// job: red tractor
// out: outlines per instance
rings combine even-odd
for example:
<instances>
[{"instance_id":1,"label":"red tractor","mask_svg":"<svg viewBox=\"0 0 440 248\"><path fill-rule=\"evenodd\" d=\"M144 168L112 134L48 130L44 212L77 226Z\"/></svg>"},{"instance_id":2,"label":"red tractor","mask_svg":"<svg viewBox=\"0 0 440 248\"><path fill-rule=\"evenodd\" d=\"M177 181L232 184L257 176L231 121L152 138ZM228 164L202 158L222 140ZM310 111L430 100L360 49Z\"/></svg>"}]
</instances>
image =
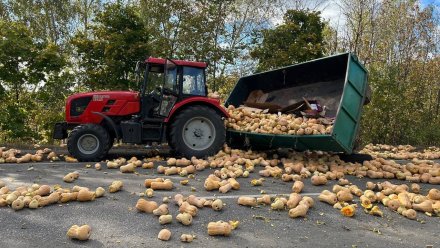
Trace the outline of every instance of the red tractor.
<instances>
[{"instance_id":1,"label":"red tractor","mask_svg":"<svg viewBox=\"0 0 440 248\"><path fill-rule=\"evenodd\" d=\"M224 144L226 133L223 118L229 116L218 100L207 97L206 77L205 72L207 63L155 58L151 58L137 64L136 71L139 77L143 74L143 80L140 80L140 92L126 91L109 91L82 93L73 95L67 98L66 105L66 122L56 123L54 133L54 139L63 139L68 138L67 145L69 153L80 161L99 161L103 159L111 148L115 140L121 140L125 143L140 144L147 144L151 142L168 142L171 148L179 154L186 157L196 156L201 157L212 155L219 151Z\"/></svg>"}]
</instances>

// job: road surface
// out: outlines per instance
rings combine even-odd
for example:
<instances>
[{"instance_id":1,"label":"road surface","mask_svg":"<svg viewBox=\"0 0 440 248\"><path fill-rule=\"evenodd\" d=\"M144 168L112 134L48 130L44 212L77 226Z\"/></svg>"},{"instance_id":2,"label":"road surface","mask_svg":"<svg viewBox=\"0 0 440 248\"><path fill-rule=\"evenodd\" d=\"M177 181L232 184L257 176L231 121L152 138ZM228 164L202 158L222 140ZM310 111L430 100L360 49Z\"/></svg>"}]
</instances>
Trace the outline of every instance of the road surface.
<instances>
[{"instance_id":1,"label":"road surface","mask_svg":"<svg viewBox=\"0 0 440 248\"><path fill-rule=\"evenodd\" d=\"M269 206L251 208L240 206L236 203L238 197L243 195L260 196L261 190L273 195L290 193L292 184L283 182L279 179L268 178L261 187L250 186L251 178L259 178L256 171L248 178L238 178L242 189L221 194L215 191L208 192L203 189L203 181L213 171L209 169L197 173L187 186L180 185L181 176L165 176L156 174L154 169L136 168L137 174L124 174L116 169L107 169L104 163L100 171L95 170L92 163L41 162L24 164L0 164L0 178L10 187L36 183L53 185L59 184L66 188L75 185L85 186L94 189L101 186L107 189L113 180L121 180L125 183L123 190L117 193L109 194L92 202L73 202L66 204L57 204L34 210L26 209L15 211L9 208L0 208L0 223L1 229L0 247L179 247L184 246L203 247L375 247L440 247L440 218L427 216L418 212L418 221L409 220L380 206L384 213L384 218L368 215L359 207L355 217L351 218L344 217L334 208L317 200L317 196L323 189L330 189L337 181L331 181L327 186L312 186L309 180L305 180L305 188L302 195L308 195L315 199L315 207L309 210L307 218L290 219L286 211L271 211ZM194 194L201 197L211 198L219 197L227 204L221 212L216 212L209 208L200 209L191 226L184 226L174 220L172 224L161 226L156 216L137 212L134 206L139 198L138 194L145 191L143 183L146 178L160 177L171 178L176 187L171 191L155 191L155 196L151 199L160 203L164 197L173 196L178 193L185 195ZM207 235L207 222L219 220L239 220L241 225L228 237L211 237ZM93 228L90 240L85 242L69 240L66 236L66 231L74 224L88 224ZM80 178L71 184L62 182L63 175L73 171L80 171ZM171 241L164 242L157 239L158 232L165 227L172 231ZM179 242L182 233L195 234L196 238L191 245ZM359 179L348 175L349 180L363 189L368 179ZM170 202L170 212L174 217L177 213L177 207ZM422 184L424 192L438 186ZM86 168L85 164L91 164L93 168ZM392 181L399 184L403 181Z\"/></svg>"}]
</instances>

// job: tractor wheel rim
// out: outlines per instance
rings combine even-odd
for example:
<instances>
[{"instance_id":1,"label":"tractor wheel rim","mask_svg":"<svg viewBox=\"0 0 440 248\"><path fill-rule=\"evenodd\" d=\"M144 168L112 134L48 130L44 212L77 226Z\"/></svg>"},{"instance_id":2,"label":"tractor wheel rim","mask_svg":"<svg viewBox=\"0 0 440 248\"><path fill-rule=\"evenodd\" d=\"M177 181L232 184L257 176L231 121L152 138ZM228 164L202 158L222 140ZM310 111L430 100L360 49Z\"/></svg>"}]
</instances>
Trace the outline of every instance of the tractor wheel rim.
<instances>
[{"instance_id":1,"label":"tractor wheel rim","mask_svg":"<svg viewBox=\"0 0 440 248\"><path fill-rule=\"evenodd\" d=\"M99 148L100 143L98 138L95 135L91 134L84 134L78 139L77 146L80 152L84 154L92 154L96 152Z\"/></svg>"},{"instance_id":2,"label":"tractor wheel rim","mask_svg":"<svg viewBox=\"0 0 440 248\"><path fill-rule=\"evenodd\" d=\"M194 150L204 150L210 147L213 143L215 139L216 135L215 129L212 121L204 117L194 117L186 122L183 128L182 137L183 135L183 140L186 146Z\"/></svg>"}]
</instances>

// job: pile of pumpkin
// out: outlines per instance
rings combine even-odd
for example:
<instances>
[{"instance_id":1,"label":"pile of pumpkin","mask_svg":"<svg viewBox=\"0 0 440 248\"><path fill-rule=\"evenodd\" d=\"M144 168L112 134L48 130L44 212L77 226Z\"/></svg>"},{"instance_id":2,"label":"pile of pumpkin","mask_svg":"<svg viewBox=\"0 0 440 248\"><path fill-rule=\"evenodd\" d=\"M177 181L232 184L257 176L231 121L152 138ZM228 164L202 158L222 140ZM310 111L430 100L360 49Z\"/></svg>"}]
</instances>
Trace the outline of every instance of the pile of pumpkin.
<instances>
[{"instance_id":1,"label":"pile of pumpkin","mask_svg":"<svg viewBox=\"0 0 440 248\"><path fill-rule=\"evenodd\" d=\"M178 174L184 177L209 167L216 170L205 179L204 187L207 191L216 190L222 193L240 189L240 184L235 178L246 178L257 169L261 178L249 180L253 186L262 185L266 177L279 178L286 182L293 181L292 192L288 197L263 195L257 198L249 197L239 197L238 204L252 207L259 204L268 205L273 210L281 210L288 209L288 215L293 218L306 216L308 210L314 206L314 200L310 197L300 195L304 185L303 181L309 178L314 186L325 185L331 180L337 180L338 184L333 187L332 191L324 190L317 199L325 202L340 210L344 216L354 216L357 207L353 202L354 195L359 197L362 207L370 214L382 216L379 206L373 204L380 203L410 219L414 219L418 210L433 215L440 215L440 201L438 189L431 189L427 195L420 195L420 187L416 182L440 184L440 164L427 160L414 159L409 163L401 165L394 161L379 158L361 163L346 163L336 155L323 152L289 152L269 154L261 152L247 151L232 149L225 145L221 151L205 160L193 158L189 160L184 158L179 159L169 158L166 162L166 166L157 166L157 172L167 176ZM4 206L8 205L17 210L24 207L35 208L59 202L92 200L103 195L105 191L102 187L92 191L86 188L76 186L71 189L56 187L52 190L48 185L33 185L29 187L19 187L12 192L4 185L0 185L0 205ZM190 226L199 209L209 207L219 212L224 206L220 199L208 200L191 195L187 197L178 194L173 198L180 211L175 217L176 221ZM169 198L164 198L162 204L140 198L135 206L138 211L158 215L160 225L172 222L173 218L168 209ZM153 162L161 160L160 157L141 160L133 157L128 160L121 158L106 163L108 168L115 168L124 173L134 173L137 167L154 168ZM350 175L375 179L397 179L413 182L411 193L406 185L394 185L388 182L376 184L369 182L365 191L349 183L344 175ZM145 179L144 185L147 189L141 196L153 197L155 190L172 190L175 186L169 178ZM219 221L208 223L208 235L228 235L239 223ZM90 235L90 227L73 226L70 233L85 237ZM78 177L78 172L71 172L64 177L64 182L74 182ZM163 229L157 237L162 240L168 240L171 236L171 230ZM122 189L122 182L116 181L110 187L110 193ZM181 237L182 242L191 242L195 236L183 233ZM19 151L9 150L1 153L13 158ZM102 164L96 163L95 168L100 169ZM401 148L411 150L411 147Z\"/></svg>"},{"instance_id":2,"label":"pile of pumpkin","mask_svg":"<svg viewBox=\"0 0 440 248\"><path fill-rule=\"evenodd\" d=\"M58 161L59 159L55 152L51 151L51 149L45 148L41 150L38 150L33 154L28 153L24 155L20 156L21 152L21 150L10 148L12 149L7 149L4 147L0 147L0 163L21 163L36 162L40 162L44 160L46 158L47 160L54 161Z\"/></svg>"},{"instance_id":3,"label":"pile of pumpkin","mask_svg":"<svg viewBox=\"0 0 440 248\"><path fill-rule=\"evenodd\" d=\"M311 197L307 196L303 196L299 194L304 186L301 181L296 181L294 186L291 188L294 192L290 194L288 198L280 196L281 197L276 197L272 200L271 196L267 195L267 194L257 198L251 197L242 196L238 198L238 204L243 206L254 207L258 205L270 205L271 210L280 211L288 209L288 215L292 218L305 217L309 209L313 207L315 203Z\"/></svg>"},{"instance_id":4,"label":"pile of pumpkin","mask_svg":"<svg viewBox=\"0 0 440 248\"><path fill-rule=\"evenodd\" d=\"M306 152L302 153L290 152L283 157L277 154L270 156L265 153L239 150L224 146L223 150L206 160L195 159L183 159L168 158L166 166L158 166L157 171L165 175L173 175L177 174L184 176L209 167L216 170L206 178L204 185L206 191L217 190L222 193L226 193L233 189L239 189L240 185L235 178L246 177L260 167L259 174L262 178L250 180L251 184L257 186L262 184L265 177L281 178L284 182L293 181L292 192L288 197L263 195L257 198L249 197L242 197L238 198L238 204L246 206L267 205L273 210L281 210L288 209L288 215L293 218L304 217L315 204L312 198L300 194L304 186L303 180L309 178L314 186L325 185L331 180L338 180L338 186L333 188L333 192L326 190L317 198L339 209L344 216L354 216L357 206L353 202L354 195L360 197L362 205L369 214L383 216L378 206L372 203L381 202L388 207L393 205L400 195L390 192L396 188L388 183L374 185L374 189L381 189L381 192L374 193L370 184L364 192L356 186L350 184L344 175L351 175L359 177L382 178L393 178L415 182L438 184L439 176L439 165L430 161L415 160L411 163L401 165L393 161L379 158L362 163L347 163L341 160L339 156L323 152ZM221 208L220 199L210 200L198 198L192 194L186 198L179 194L174 197L179 208L179 212L175 219L184 225L190 225L198 210L204 207ZM432 197L433 189L426 197L415 193L418 186L414 186L414 191L407 194L411 202L411 208L407 205L397 208L398 212L409 218L414 215L413 211L431 210L423 207L431 201L432 214L438 214L438 202ZM136 208L140 211L154 214L159 216L159 224L165 224L171 222L174 218L169 214L168 205L168 198L163 198L163 204L139 198ZM156 190L170 190L174 188L172 180L161 178L145 180L144 184L147 189L144 195L151 198ZM229 235L235 224L221 221L208 224L208 234L213 235ZM157 237L162 240L168 240L171 235L171 230L163 229ZM190 234L182 234L181 241L192 240ZM423 203L420 199L430 199ZM376 197L373 201L372 192Z\"/></svg>"},{"instance_id":5,"label":"pile of pumpkin","mask_svg":"<svg viewBox=\"0 0 440 248\"><path fill-rule=\"evenodd\" d=\"M164 159L159 156L155 157L141 160L136 157L133 157L128 160L124 158L119 158L109 161L105 162L108 169L118 169L123 173L135 173L135 168L140 167L146 169L152 169L154 166L154 161L159 161ZM99 170L100 168L100 163L96 163L98 164L95 164L95 168Z\"/></svg>"},{"instance_id":6,"label":"pile of pumpkin","mask_svg":"<svg viewBox=\"0 0 440 248\"><path fill-rule=\"evenodd\" d=\"M34 154L28 153L21 155L22 154L21 150L12 148L8 149L4 147L0 147L0 164L5 163L21 163L40 162L45 160L52 161L59 161L60 157L55 152L48 148L37 150ZM65 156L61 155L66 162L79 162L74 158L69 156Z\"/></svg>"},{"instance_id":7,"label":"pile of pumpkin","mask_svg":"<svg viewBox=\"0 0 440 248\"><path fill-rule=\"evenodd\" d=\"M292 218L305 217L315 203L311 197L300 195L304 185L303 180L309 178L314 186L325 185L331 180L338 180L338 185L334 186L332 191L324 190L317 199L321 201L330 204L346 216L354 216L357 206L353 201L356 196L360 198L361 205L368 214L383 216L382 212L376 203L380 203L410 219L415 219L416 211L422 211L432 215L439 215L439 207L438 190L432 189L425 196L420 194L420 185L412 184L412 192L408 193L408 188L403 185L393 185L388 182L379 184L367 183L367 188L364 192L356 186L350 184L344 175L353 175L358 177L383 178L394 178L415 182L438 184L439 172L439 165L430 161L415 160L411 163L400 165L393 161L379 158L362 163L347 163L341 160L337 155L321 152L307 152L303 153L289 152L284 158L277 154L270 156L265 153L239 150L224 146L223 150L206 160L194 159L181 159L169 158L166 166L158 166L157 171L166 175L178 174L184 176L209 167L216 170L206 178L204 186L207 191L218 190L222 193L226 193L233 189L239 189L240 185L235 178L246 177L260 167L259 174L262 178L250 180L252 185L261 185L265 177L275 177L287 182L293 180L292 192L288 197L263 195L257 198L251 197L238 197L238 204L246 206L268 205L273 211L280 211L288 209L288 215ZM208 200L191 195L187 197L178 194L173 198L179 209L177 215L173 217L168 208L169 199L165 197L160 205L158 202L140 198L135 206L138 211L158 216L158 223L164 225L171 223L174 219L183 225L191 225L199 210L208 207L220 212L224 205L220 199ZM142 196L153 197L155 190L172 190L175 184L169 179L159 178L145 180L144 184L147 189ZM209 235L223 235L228 236L239 222L229 221L210 222L207 226ZM123 166L151 168L151 164L147 166L141 161L134 158L128 160L120 159L111 162L109 167L121 168ZM168 229L162 229L157 236L159 240L169 240L173 233ZM192 242L195 236L191 234L183 233L180 237L181 242Z\"/></svg>"},{"instance_id":8,"label":"pile of pumpkin","mask_svg":"<svg viewBox=\"0 0 440 248\"><path fill-rule=\"evenodd\" d=\"M249 182L255 186L261 185L266 177L281 178L284 182L293 181L292 194L287 197L277 197L273 199L268 194L259 198L247 197L241 197L237 200L239 205L254 206L261 204L270 205L273 210L289 209L289 214L292 218L305 216L309 208L313 207L313 200L307 196L303 197L299 194L304 186L302 181L309 177L313 186L325 185L331 180L338 180L339 187L334 188L334 193L325 190L318 198L323 201L327 197L332 204L348 216L355 213L355 204L349 204L353 199L352 193L362 198L363 191L354 185L341 187L350 184L344 175L351 175L359 177L368 177L374 179L394 179L435 184L440 184L440 165L431 161L416 160L411 163L401 165L393 161L380 158L370 161L366 161L362 164L358 163L347 163L342 160L338 156L323 152L306 152L302 153L290 152L286 157L282 158L277 154L273 154L271 159L267 154L233 149L225 146L223 150L213 157L208 158L209 166L213 168L221 168L206 178L204 186L207 191L217 189L222 193L226 193L231 189L240 189L240 184L234 179L240 177L247 177L258 167L264 167L259 171L260 179L253 179ZM380 210L376 205L368 209L371 214L380 215ZM385 189L390 187L389 182L380 186ZM366 192L366 197L370 196L371 190ZM438 203L433 202L434 209L436 208ZM391 195L389 199L393 199L395 195ZM433 210L436 215L438 210ZM421 203L416 200L416 204ZM414 205L416 209L418 205Z\"/></svg>"},{"instance_id":9,"label":"pile of pumpkin","mask_svg":"<svg viewBox=\"0 0 440 248\"><path fill-rule=\"evenodd\" d=\"M248 178L250 173L254 172L256 166L267 163L266 159L268 154L249 151L244 151L236 149L232 149L225 145L223 150L214 156L208 158L209 167L216 170L207 177L204 183L204 188L208 191L217 190L221 193L227 193L232 189L236 190L240 189L240 185L236 178Z\"/></svg>"},{"instance_id":10,"label":"pile of pumpkin","mask_svg":"<svg viewBox=\"0 0 440 248\"><path fill-rule=\"evenodd\" d=\"M409 145L400 145L396 146L384 144L375 144L369 143L371 144L367 144L364 148L372 151L389 151L394 153L403 152L412 152L416 150L416 147Z\"/></svg>"},{"instance_id":11,"label":"pile of pumpkin","mask_svg":"<svg viewBox=\"0 0 440 248\"><path fill-rule=\"evenodd\" d=\"M411 184L411 193L409 188L406 184L396 185L386 181L378 184L367 182L365 192L354 185L348 186L334 185L332 191L326 190L322 191L318 198L321 201L331 205L336 209L340 209L341 213L345 216L351 217L355 214L357 205L353 204L354 196L359 197L361 205L366 213L379 216L383 216L383 212L379 208L377 204L381 203L387 208L400 214L409 219L415 220L417 217L417 210L431 216L440 216L440 191L434 188L429 190L427 195L420 194L420 185L416 184Z\"/></svg>"},{"instance_id":12,"label":"pile of pumpkin","mask_svg":"<svg viewBox=\"0 0 440 248\"><path fill-rule=\"evenodd\" d=\"M189 160L185 158L177 159L173 158L169 158L167 161L167 166L158 165L157 170L158 174L170 175L174 175L178 174L183 177L184 177L190 174L194 174L197 171L201 171L205 169L208 165L208 163L206 160L198 159L192 156L191 160Z\"/></svg>"},{"instance_id":13,"label":"pile of pumpkin","mask_svg":"<svg viewBox=\"0 0 440 248\"><path fill-rule=\"evenodd\" d=\"M225 127L241 131L258 133L271 134L307 135L328 134L332 133L333 124L333 120L329 118L316 118L296 117L292 114L275 114L265 113L256 109L244 107L236 108L230 104L227 109L230 117L225 120Z\"/></svg>"},{"instance_id":14,"label":"pile of pumpkin","mask_svg":"<svg viewBox=\"0 0 440 248\"><path fill-rule=\"evenodd\" d=\"M208 166L208 162L204 160L197 159L194 157L189 160L185 158L178 159L174 158L168 158L166 166L160 165L156 169L158 174L163 174L167 176L174 175L178 174L183 177L193 174L197 171L203 170ZM157 156L157 157L140 160L135 157L133 157L127 161L125 158L119 158L111 161L107 161L106 165L108 169L119 169L123 173L136 173L136 168L140 167L144 169L154 169L154 162L163 161L163 158ZM99 162L95 166L96 170L100 170L101 166Z\"/></svg>"},{"instance_id":15,"label":"pile of pumpkin","mask_svg":"<svg viewBox=\"0 0 440 248\"><path fill-rule=\"evenodd\" d=\"M106 192L104 188L99 187L92 191L88 188L75 185L71 188L64 188L59 185L56 185L51 188L49 185L44 185L34 184L30 186L21 186L11 190L4 182L0 180L0 207L4 207L9 206L16 211L20 210L24 208L35 209L58 203L67 203L73 201L84 202L93 201L97 198L102 197ZM90 226L86 225L80 226L74 225L68 230L67 235L69 238L81 240L86 240L90 237L91 231ZM113 181L107 190L111 193L119 192L123 186L123 181ZM79 178L79 173L76 171L67 174L63 177L63 181L67 183L73 182Z\"/></svg>"},{"instance_id":16,"label":"pile of pumpkin","mask_svg":"<svg viewBox=\"0 0 440 248\"><path fill-rule=\"evenodd\" d=\"M374 179L394 179L434 184L440 184L440 164L434 162L429 160L413 160L412 162L402 165L392 160L386 160L382 158L377 158L370 161L364 161L363 164L346 162L340 159L338 155L322 152L289 152L286 156L282 158L277 154L273 154L271 158L265 153L258 153L251 151L245 151L234 149L224 146L224 149L214 156L208 158L209 167L217 169L205 179L205 189L209 191L215 189L217 189L231 183L232 179L240 177L247 177L258 167L264 167L258 172L261 177L270 177L281 178L284 182L302 180L313 176L314 175L319 176L319 180L325 183L329 180L343 180L345 175L351 175L359 177L368 177ZM228 190L219 190L225 194ZM230 185L225 188L235 188ZM254 181L255 185L260 182Z\"/></svg>"},{"instance_id":17,"label":"pile of pumpkin","mask_svg":"<svg viewBox=\"0 0 440 248\"><path fill-rule=\"evenodd\" d=\"M57 203L66 203L72 201L80 201L78 202L92 201L99 197L103 196L105 193L105 189L99 186L94 192L85 187L78 186L74 186L71 188L63 188L57 184L52 188L48 185L44 185L34 184L30 186L22 186L18 187L13 190L8 187L3 181L0 181L0 207L10 206L13 210L20 210L26 207L32 209L43 207ZM119 191L123 187L123 183L120 181L114 181L109 187L109 192L112 193ZM64 178L71 178L70 173Z\"/></svg>"},{"instance_id":18,"label":"pile of pumpkin","mask_svg":"<svg viewBox=\"0 0 440 248\"><path fill-rule=\"evenodd\" d=\"M392 184L387 181L375 184L369 181L366 185L366 190L364 191L355 185L350 185L349 181L344 178L340 178L337 184L333 186L332 191L327 190L323 190L317 199L322 202L332 205L335 209L339 209L341 213L345 216L351 217L355 215L357 204L353 204L355 195L360 198L361 205L367 213L373 215L384 216L378 205L373 204L381 203L386 207L412 220L416 219L416 211L423 212L430 216L440 216L440 191L437 189L430 189L427 195L420 194L420 185L413 183L411 186L411 193L407 184L398 185ZM254 207L259 204L266 205L270 205L271 209L279 211L289 209L288 215L292 218L305 217L309 209L313 207L314 203L313 199L307 196L301 196L300 194L305 184L299 179L292 184L292 192L288 198L280 196L273 199L268 194L258 198L252 197L238 197L238 205ZM327 182L327 177L316 174L311 177L311 183L316 186L325 185Z\"/></svg>"},{"instance_id":19,"label":"pile of pumpkin","mask_svg":"<svg viewBox=\"0 0 440 248\"><path fill-rule=\"evenodd\" d=\"M417 152L415 147L408 145L401 145L397 146L378 144L374 145L372 144L368 144L359 152L361 153L368 154L374 157L378 157L382 158L391 159L405 160L414 159L423 159L432 160L440 158L440 149L436 147L429 147L425 149Z\"/></svg>"},{"instance_id":20,"label":"pile of pumpkin","mask_svg":"<svg viewBox=\"0 0 440 248\"><path fill-rule=\"evenodd\" d=\"M187 198L180 194L176 194L174 197L174 203L179 207L178 214L174 217L171 214L168 206L169 198L165 197L160 205L155 201L151 201L140 198L137 202L135 208L140 212L151 214L158 216L158 221L162 226L173 222L173 218L178 222L185 226L190 226L193 222L193 218L197 216L199 209L208 207L216 211L221 211L224 205L220 199L216 199L208 200L204 198L199 198L194 195L189 195ZM210 222L207 226L208 234L214 236L218 235L229 236L232 230L237 227L238 223L233 221L228 222L220 221L215 222ZM162 184L167 182L162 177L157 179L147 179L144 186L158 189L157 185ZM158 235L158 239L165 241L169 240L172 234L169 229L162 229ZM183 242L192 242L195 236L190 234L183 233L179 239ZM159 187L159 189L167 189L169 188ZM152 195L145 194L149 197Z\"/></svg>"},{"instance_id":21,"label":"pile of pumpkin","mask_svg":"<svg viewBox=\"0 0 440 248\"><path fill-rule=\"evenodd\" d=\"M168 205L170 201L169 197L164 197L160 205L155 201L146 200L141 197L136 203L135 208L140 212L154 215L158 217L159 224L164 225L172 223L174 218L180 223L185 226L190 226L193 222L193 218L197 216L198 211L203 208L208 207L216 211L221 211L224 205L220 199L216 199L208 200L203 198L199 198L194 195L189 195L187 198L180 194L176 194L174 197L174 202L179 208L178 213L175 217L170 213ZM220 221L208 223L207 228L208 234L214 236L220 235L223 236L229 236L234 229L238 226L238 221L232 221L228 222ZM74 225L67 231L67 236L73 239L86 240L90 237L91 231L91 227L87 225L80 226ZM147 191L151 189L162 190L168 190L173 188L157 186L167 184L167 180L162 178L155 179L145 179L145 186L148 187ZM158 234L158 240L167 241L171 238L172 234L169 229L162 229ZM184 233L180 237L180 241L188 243L194 241L195 235ZM149 197L154 195L146 193L145 195Z\"/></svg>"}]
</instances>

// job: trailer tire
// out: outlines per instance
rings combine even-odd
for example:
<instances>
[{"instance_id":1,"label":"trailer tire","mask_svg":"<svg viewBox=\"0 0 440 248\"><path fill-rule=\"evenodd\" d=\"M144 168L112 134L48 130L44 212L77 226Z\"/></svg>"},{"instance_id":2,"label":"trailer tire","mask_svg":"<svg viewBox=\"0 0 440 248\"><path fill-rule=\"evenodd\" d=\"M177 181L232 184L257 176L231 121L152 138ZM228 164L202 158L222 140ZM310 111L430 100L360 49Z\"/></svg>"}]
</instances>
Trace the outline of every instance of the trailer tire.
<instances>
[{"instance_id":1,"label":"trailer tire","mask_svg":"<svg viewBox=\"0 0 440 248\"><path fill-rule=\"evenodd\" d=\"M174 149L176 153L189 158L193 156L200 158L216 154L224 145L226 134L224 123L221 116L212 108L205 106L195 105L197 106L191 106L178 113L172 122L169 138L170 147Z\"/></svg>"},{"instance_id":2,"label":"trailer tire","mask_svg":"<svg viewBox=\"0 0 440 248\"><path fill-rule=\"evenodd\" d=\"M67 147L70 154L81 162L90 161L96 162L104 159L108 153L108 151L111 147L110 140L110 136L107 130L103 127L99 125L93 124L83 124L75 127L70 133L68 138Z\"/></svg>"}]
</instances>

